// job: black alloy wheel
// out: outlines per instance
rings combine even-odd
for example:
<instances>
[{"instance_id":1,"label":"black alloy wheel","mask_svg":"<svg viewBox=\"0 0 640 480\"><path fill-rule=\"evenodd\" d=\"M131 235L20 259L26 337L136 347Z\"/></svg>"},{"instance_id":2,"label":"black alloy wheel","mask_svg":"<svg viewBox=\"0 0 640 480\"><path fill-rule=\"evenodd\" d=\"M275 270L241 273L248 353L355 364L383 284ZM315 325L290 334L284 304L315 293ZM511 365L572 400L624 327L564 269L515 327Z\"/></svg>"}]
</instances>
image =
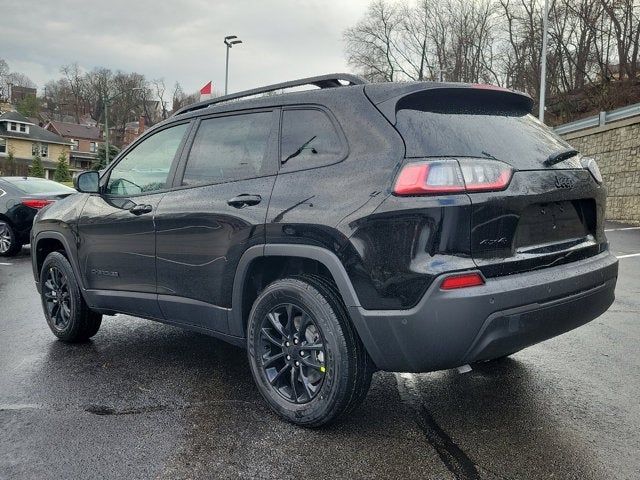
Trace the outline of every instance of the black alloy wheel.
<instances>
[{"instance_id":1,"label":"black alloy wheel","mask_svg":"<svg viewBox=\"0 0 640 480\"><path fill-rule=\"evenodd\" d=\"M48 324L53 334L61 340L67 342L78 342L85 341L94 336L100 329L102 318L101 314L91 310L85 301L82 295L72 267L68 260L63 253L58 251L49 253L43 263L40 273L40 286L42 306Z\"/></svg>"},{"instance_id":2,"label":"black alloy wheel","mask_svg":"<svg viewBox=\"0 0 640 480\"><path fill-rule=\"evenodd\" d=\"M284 399L296 404L302 404L311 401L321 389L326 370L326 355L323 338L312 316L298 306L291 303L285 303L274 308L263 317L260 334L262 352L260 364L268 381Z\"/></svg>"},{"instance_id":3,"label":"black alloy wheel","mask_svg":"<svg viewBox=\"0 0 640 480\"><path fill-rule=\"evenodd\" d=\"M308 274L277 279L263 289L254 301L248 320L247 331L247 350L251 371L259 391L272 410L286 420L300 426L317 427L328 425L360 404L368 391L374 367L352 324L345 306L335 285L330 279Z\"/></svg>"},{"instance_id":4,"label":"black alloy wheel","mask_svg":"<svg viewBox=\"0 0 640 480\"><path fill-rule=\"evenodd\" d=\"M52 266L46 271L46 276L43 280L43 295L46 308L49 317L54 327L63 332L69 325L72 313L72 300L66 275L58 266Z\"/></svg>"}]
</instances>

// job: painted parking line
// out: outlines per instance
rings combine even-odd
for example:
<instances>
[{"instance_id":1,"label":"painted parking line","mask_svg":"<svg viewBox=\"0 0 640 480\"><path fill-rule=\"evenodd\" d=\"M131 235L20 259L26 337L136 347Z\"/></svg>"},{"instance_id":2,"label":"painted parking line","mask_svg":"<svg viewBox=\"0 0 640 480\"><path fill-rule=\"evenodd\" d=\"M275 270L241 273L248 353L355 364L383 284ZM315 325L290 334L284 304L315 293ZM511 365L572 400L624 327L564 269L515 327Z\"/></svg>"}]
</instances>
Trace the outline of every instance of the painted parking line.
<instances>
[{"instance_id":1,"label":"painted parking line","mask_svg":"<svg viewBox=\"0 0 640 480\"><path fill-rule=\"evenodd\" d=\"M13 263L8 263L0 262L0 265L5 266L11 266L12 264Z\"/></svg>"},{"instance_id":2,"label":"painted parking line","mask_svg":"<svg viewBox=\"0 0 640 480\"><path fill-rule=\"evenodd\" d=\"M640 230L640 227L620 227L622 228L617 228L605 229L605 232L624 231L631 230Z\"/></svg>"},{"instance_id":3,"label":"painted parking line","mask_svg":"<svg viewBox=\"0 0 640 480\"><path fill-rule=\"evenodd\" d=\"M634 254L617 255L615 256L619 259L621 259L633 257L640 257L640 253L632 253Z\"/></svg>"}]
</instances>

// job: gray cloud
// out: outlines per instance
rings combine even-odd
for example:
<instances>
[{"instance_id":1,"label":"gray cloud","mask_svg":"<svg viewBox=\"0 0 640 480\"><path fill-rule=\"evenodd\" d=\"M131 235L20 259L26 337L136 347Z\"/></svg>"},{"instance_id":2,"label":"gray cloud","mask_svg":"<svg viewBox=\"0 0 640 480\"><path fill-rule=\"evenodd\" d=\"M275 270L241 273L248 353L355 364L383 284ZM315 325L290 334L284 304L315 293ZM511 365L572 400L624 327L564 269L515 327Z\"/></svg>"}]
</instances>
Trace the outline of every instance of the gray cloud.
<instances>
[{"instance_id":1,"label":"gray cloud","mask_svg":"<svg viewBox=\"0 0 640 480\"><path fill-rule=\"evenodd\" d=\"M12 70L24 72L41 87L49 80L58 77L60 65L77 62L88 71L97 66L142 73L149 78L164 78L168 86L179 80L186 92L197 90L209 80L213 80L215 90L223 91L225 49L222 40L225 35L236 34L245 42L231 50L229 90L234 91L310 75L347 70L342 41L342 31L356 22L364 12L369 0L276 0L272 1L222 0L215 1L195 0L166 1L162 0L116 0L104 1L56 0L46 1L2 0L0 7L3 22L0 58L5 58Z\"/></svg>"}]
</instances>

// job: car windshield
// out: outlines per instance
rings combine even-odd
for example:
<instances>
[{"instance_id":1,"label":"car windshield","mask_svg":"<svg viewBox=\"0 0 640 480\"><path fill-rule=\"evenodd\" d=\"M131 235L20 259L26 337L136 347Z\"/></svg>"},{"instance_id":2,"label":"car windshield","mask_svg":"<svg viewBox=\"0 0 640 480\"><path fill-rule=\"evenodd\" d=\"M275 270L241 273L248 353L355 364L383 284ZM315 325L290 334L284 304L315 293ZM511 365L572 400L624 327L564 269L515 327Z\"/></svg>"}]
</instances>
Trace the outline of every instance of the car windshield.
<instances>
[{"instance_id":1,"label":"car windshield","mask_svg":"<svg viewBox=\"0 0 640 480\"><path fill-rule=\"evenodd\" d=\"M4 179L17 189L24 193L29 194L52 193L72 193L76 191L74 189L59 183L45 179L33 178L6 178Z\"/></svg>"}]
</instances>

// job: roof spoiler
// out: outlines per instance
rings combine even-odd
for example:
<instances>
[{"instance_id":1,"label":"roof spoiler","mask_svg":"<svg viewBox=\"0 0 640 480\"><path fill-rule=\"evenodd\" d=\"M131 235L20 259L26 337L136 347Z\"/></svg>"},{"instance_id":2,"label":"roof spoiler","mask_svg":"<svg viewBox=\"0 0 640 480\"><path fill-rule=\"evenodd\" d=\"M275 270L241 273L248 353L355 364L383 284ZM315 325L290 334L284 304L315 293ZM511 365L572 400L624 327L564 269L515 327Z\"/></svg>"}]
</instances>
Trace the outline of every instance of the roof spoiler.
<instances>
[{"instance_id":1,"label":"roof spoiler","mask_svg":"<svg viewBox=\"0 0 640 480\"><path fill-rule=\"evenodd\" d=\"M531 112L533 105L533 100L528 94L514 90L486 84L449 83L427 82L417 82L405 84L392 83L380 84L366 84L365 89L366 95L394 126L396 122L396 112L400 109L409 107L413 103L417 103L435 108L441 108L449 104L451 98L456 97L463 103L466 98L471 105L472 100L481 100L490 105L499 103L511 108Z\"/></svg>"}]
</instances>

